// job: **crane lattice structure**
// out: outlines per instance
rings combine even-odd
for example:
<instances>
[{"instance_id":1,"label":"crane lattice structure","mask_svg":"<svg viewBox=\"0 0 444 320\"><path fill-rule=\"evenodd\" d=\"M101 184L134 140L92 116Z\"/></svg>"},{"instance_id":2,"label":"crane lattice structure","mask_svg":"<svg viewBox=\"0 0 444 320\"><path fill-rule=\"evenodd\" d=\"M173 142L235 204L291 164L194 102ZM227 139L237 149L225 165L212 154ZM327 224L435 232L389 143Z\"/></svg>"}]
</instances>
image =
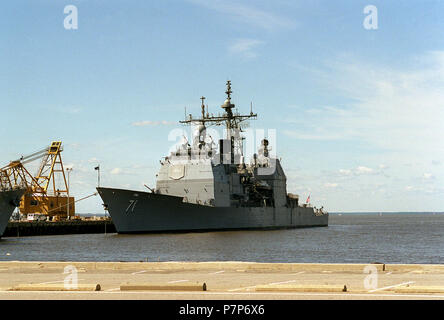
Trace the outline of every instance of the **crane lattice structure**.
<instances>
[{"instance_id":1,"label":"crane lattice structure","mask_svg":"<svg viewBox=\"0 0 444 320\"><path fill-rule=\"evenodd\" d=\"M69 192L61 155L63 150L61 141L53 141L51 145L31 154L10 162L8 165L0 169L0 187L2 190L18 188L25 188L26 191L20 202L20 211L22 214L37 213L53 216L55 215L66 216L68 211L68 200L70 216L74 214L74 197L68 197ZM41 162L35 177L26 168L24 165L41 158ZM60 186L57 185L56 178L60 173L62 182Z\"/></svg>"}]
</instances>

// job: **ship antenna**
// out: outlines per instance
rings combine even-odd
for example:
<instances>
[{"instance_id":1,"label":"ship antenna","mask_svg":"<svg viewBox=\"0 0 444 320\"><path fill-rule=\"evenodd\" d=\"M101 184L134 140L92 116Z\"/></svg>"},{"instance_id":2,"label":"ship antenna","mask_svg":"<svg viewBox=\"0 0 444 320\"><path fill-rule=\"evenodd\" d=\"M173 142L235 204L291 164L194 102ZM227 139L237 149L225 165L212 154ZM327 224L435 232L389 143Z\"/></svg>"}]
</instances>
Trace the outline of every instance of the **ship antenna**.
<instances>
[{"instance_id":1,"label":"ship antenna","mask_svg":"<svg viewBox=\"0 0 444 320\"><path fill-rule=\"evenodd\" d=\"M203 95L200 99L202 100L202 106L201 104L202 112L202 119L206 118L205 117L205 109L204 100L206 99Z\"/></svg>"},{"instance_id":2,"label":"ship antenna","mask_svg":"<svg viewBox=\"0 0 444 320\"><path fill-rule=\"evenodd\" d=\"M232 94L231 85L231 81L229 80L227 80L227 90L226 92L228 101L229 100L231 100L231 92Z\"/></svg>"},{"instance_id":3,"label":"ship antenna","mask_svg":"<svg viewBox=\"0 0 444 320\"><path fill-rule=\"evenodd\" d=\"M227 80L227 89L225 93L227 94L227 98L224 103L221 107L225 110L229 119L231 119L233 116L231 109L235 107L235 105L233 104L231 104L231 92L232 94L231 85L231 81L229 80Z\"/></svg>"}]
</instances>

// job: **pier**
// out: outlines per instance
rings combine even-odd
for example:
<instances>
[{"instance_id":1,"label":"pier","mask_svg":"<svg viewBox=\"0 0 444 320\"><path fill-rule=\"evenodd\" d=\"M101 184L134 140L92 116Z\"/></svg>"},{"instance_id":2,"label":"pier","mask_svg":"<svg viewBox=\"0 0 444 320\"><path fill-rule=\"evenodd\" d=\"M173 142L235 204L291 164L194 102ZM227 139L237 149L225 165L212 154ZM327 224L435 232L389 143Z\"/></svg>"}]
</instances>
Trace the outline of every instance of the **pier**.
<instances>
[{"instance_id":1,"label":"pier","mask_svg":"<svg viewBox=\"0 0 444 320\"><path fill-rule=\"evenodd\" d=\"M188 300L207 299L261 299L334 299L338 300L411 299L444 299L444 265L396 264L333 264L287 263L223 262L47 262L9 261L0 263L0 299L163 299L184 299ZM78 286L75 290L65 286L67 280L77 279Z\"/></svg>"},{"instance_id":2,"label":"pier","mask_svg":"<svg viewBox=\"0 0 444 320\"><path fill-rule=\"evenodd\" d=\"M111 220L69 220L65 221L25 221L9 222L5 231L2 237L17 237L30 236L53 235L83 234L104 233L115 233L116 231L115 227Z\"/></svg>"}]
</instances>

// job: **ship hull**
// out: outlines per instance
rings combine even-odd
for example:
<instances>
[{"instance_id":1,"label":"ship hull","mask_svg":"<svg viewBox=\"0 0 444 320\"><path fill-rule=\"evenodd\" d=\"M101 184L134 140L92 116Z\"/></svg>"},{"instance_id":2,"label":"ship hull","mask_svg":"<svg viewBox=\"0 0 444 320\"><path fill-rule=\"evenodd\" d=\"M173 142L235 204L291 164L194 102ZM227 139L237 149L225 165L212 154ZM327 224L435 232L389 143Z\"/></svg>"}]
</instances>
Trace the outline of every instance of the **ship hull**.
<instances>
[{"instance_id":1,"label":"ship hull","mask_svg":"<svg viewBox=\"0 0 444 320\"><path fill-rule=\"evenodd\" d=\"M19 204L20 198L24 195L25 190L21 189L14 189L16 190L0 191L0 238L1 238L8 224L10 218L14 210Z\"/></svg>"},{"instance_id":2,"label":"ship hull","mask_svg":"<svg viewBox=\"0 0 444 320\"><path fill-rule=\"evenodd\" d=\"M278 208L268 207L213 207L188 203L184 203L180 197L129 190L106 188L101 187L97 189L104 203L107 207L118 233L178 232L191 231L266 229L315 227L328 226L328 214L316 215L312 207L297 207L293 208L283 207Z\"/></svg>"}]
</instances>

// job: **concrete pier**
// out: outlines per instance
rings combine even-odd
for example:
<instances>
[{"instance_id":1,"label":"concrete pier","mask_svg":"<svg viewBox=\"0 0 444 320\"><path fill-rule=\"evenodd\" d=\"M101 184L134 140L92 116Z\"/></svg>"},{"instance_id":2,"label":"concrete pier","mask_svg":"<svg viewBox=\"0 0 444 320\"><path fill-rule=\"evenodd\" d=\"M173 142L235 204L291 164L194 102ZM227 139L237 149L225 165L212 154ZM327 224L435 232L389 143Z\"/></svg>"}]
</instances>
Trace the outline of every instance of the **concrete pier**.
<instances>
[{"instance_id":1,"label":"concrete pier","mask_svg":"<svg viewBox=\"0 0 444 320\"><path fill-rule=\"evenodd\" d=\"M114 224L108 220L73 220L69 221L59 221L55 222L45 221L33 221L9 222L7 227L2 237L18 237L29 236L52 235L81 234L106 233L115 233L116 231Z\"/></svg>"},{"instance_id":2,"label":"concrete pier","mask_svg":"<svg viewBox=\"0 0 444 320\"><path fill-rule=\"evenodd\" d=\"M339 264L224 262L31 262L12 261L0 263L0 299L185 299L190 300L217 299L348 299L444 299L444 265L386 264ZM100 285L101 291L76 291L72 290L54 291L38 290L39 286L46 289L61 286L68 280L76 279L80 288L88 283ZM205 290L195 291L186 288L196 289L193 284L205 284ZM32 291L13 290L20 286L35 289Z\"/></svg>"}]
</instances>

